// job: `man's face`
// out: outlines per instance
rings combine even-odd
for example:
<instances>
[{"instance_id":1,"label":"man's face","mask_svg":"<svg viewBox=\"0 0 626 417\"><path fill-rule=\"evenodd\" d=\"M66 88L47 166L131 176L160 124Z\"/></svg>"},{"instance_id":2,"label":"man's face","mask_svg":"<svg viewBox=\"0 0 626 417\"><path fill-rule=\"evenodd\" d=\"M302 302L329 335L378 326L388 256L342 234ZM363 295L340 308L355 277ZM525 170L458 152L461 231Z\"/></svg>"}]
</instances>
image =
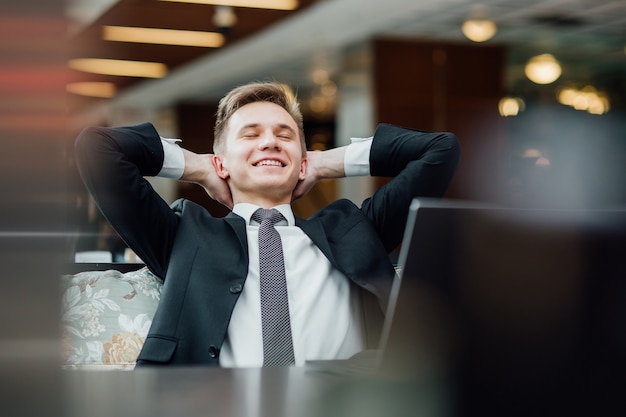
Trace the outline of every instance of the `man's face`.
<instances>
[{"instance_id":1,"label":"man's face","mask_svg":"<svg viewBox=\"0 0 626 417\"><path fill-rule=\"evenodd\" d=\"M253 202L256 196L265 196L284 203L290 202L292 193L298 181L305 178L307 160L304 157L298 127L288 112L278 105L267 102L255 102L243 106L232 115L228 122L223 152L214 159L218 175L228 181L235 202Z\"/></svg>"}]
</instances>

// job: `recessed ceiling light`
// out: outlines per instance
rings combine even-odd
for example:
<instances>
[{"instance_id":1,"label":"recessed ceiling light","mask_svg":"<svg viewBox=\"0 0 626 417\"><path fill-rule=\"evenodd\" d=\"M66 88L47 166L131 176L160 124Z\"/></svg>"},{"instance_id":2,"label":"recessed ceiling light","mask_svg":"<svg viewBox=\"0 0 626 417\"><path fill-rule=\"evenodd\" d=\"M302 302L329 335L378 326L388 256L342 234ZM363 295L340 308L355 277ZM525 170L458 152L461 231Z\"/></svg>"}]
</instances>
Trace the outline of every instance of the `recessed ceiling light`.
<instances>
[{"instance_id":1,"label":"recessed ceiling light","mask_svg":"<svg viewBox=\"0 0 626 417\"><path fill-rule=\"evenodd\" d=\"M114 26L103 26L103 40L114 41L173 45L207 47L221 47L224 43L224 37L221 33L196 31L153 28Z\"/></svg>"},{"instance_id":2,"label":"recessed ceiling light","mask_svg":"<svg viewBox=\"0 0 626 417\"><path fill-rule=\"evenodd\" d=\"M109 82L75 82L67 84L66 89L70 93L84 96L104 98L110 98L114 96L116 92L116 88L114 84Z\"/></svg>"},{"instance_id":3,"label":"recessed ceiling light","mask_svg":"<svg viewBox=\"0 0 626 417\"><path fill-rule=\"evenodd\" d=\"M217 5L237 7L250 8L275 9L276 10L295 10L298 6L298 0L160 0L163 1L178 2L189 3L204 4Z\"/></svg>"},{"instance_id":4,"label":"recessed ceiling light","mask_svg":"<svg viewBox=\"0 0 626 417\"><path fill-rule=\"evenodd\" d=\"M120 60L110 59L84 58L73 59L68 62L68 66L73 69L80 71L99 74L151 78L163 78L167 73L167 67L162 63Z\"/></svg>"}]
</instances>

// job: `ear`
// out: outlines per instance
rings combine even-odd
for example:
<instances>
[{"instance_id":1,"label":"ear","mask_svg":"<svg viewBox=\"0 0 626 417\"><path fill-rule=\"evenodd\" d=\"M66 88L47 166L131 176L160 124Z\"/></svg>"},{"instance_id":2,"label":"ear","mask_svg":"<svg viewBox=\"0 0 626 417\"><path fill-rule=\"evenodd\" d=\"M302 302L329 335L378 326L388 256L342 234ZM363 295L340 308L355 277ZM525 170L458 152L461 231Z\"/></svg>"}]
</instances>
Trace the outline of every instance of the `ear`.
<instances>
[{"instance_id":1,"label":"ear","mask_svg":"<svg viewBox=\"0 0 626 417\"><path fill-rule=\"evenodd\" d=\"M306 174L308 165L308 160L307 158L303 158L301 162L301 166L300 171L299 180L303 180L306 178Z\"/></svg>"},{"instance_id":2,"label":"ear","mask_svg":"<svg viewBox=\"0 0 626 417\"><path fill-rule=\"evenodd\" d=\"M223 157L220 155L213 155L212 158L212 163L218 176L222 179L225 180L229 177L229 173L227 168L224 165L223 161Z\"/></svg>"}]
</instances>

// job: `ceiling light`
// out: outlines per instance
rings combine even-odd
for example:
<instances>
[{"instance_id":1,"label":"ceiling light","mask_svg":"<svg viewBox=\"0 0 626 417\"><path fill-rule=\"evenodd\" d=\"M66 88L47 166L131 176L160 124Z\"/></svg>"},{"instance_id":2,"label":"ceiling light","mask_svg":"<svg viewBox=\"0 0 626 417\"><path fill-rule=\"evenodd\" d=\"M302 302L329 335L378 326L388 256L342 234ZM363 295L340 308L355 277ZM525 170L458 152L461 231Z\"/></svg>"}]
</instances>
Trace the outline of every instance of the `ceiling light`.
<instances>
[{"instance_id":1,"label":"ceiling light","mask_svg":"<svg viewBox=\"0 0 626 417\"><path fill-rule=\"evenodd\" d=\"M69 60L68 66L73 69L80 71L99 74L122 76L153 78L163 78L167 73L167 67L161 63L133 61L116 60L112 59L81 58Z\"/></svg>"},{"instance_id":2,"label":"ceiling light","mask_svg":"<svg viewBox=\"0 0 626 417\"><path fill-rule=\"evenodd\" d=\"M256 8L280 10L295 10L298 6L298 0L162 0L160 1L181 2L186 3L205 4L249 8Z\"/></svg>"},{"instance_id":3,"label":"ceiling light","mask_svg":"<svg viewBox=\"0 0 626 417\"><path fill-rule=\"evenodd\" d=\"M114 96L116 92L115 84L108 82L76 82L67 84L66 89L69 93L80 95L92 97L106 98L110 98Z\"/></svg>"},{"instance_id":4,"label":"ceiling light","mask_svg":"<svg viewBox=\"0 0 626 417\"><path fill-rule=\"evenodd\" d=\"M488 20L475 20L466 20L462 26L462 30L465 36L469 39L475 42L483 42L488 40L492 38L495 34L497 30L497 27L494 21Z\"/></svg>"},{"instance_id":5,"label":"ceiling light","mask_svg":"<svg viewBox=\"0 0 626 417\"><path fill-rule=\"evenodd\" d=\"M114 41L158 44L175 45L205 47L218 47L222 46L224 42L224 38L222 34L210 32L151 28L135 27L111 26L103 26L103 40Z\"/></svg>"},{"instance_id":6,"label":"ceiling light","mask_svg":"<svg viewBox=\"0 0 626 417\"><path fill-rule=\"evenodd\" d=\"M489 18L486 8L484 5L479 4L474 6L471 12L462 25L462 33L470 40L476 42L484 42L492 38L497 31L497 26L495 22Z\"/></svg>"},{"instance_id":7,"label":"ceiling light","mask_svg":"<svg viewBox=\"0 0 626 417\"><path fill-rule=\"evenodd\" d=\"M555 58L550 54L543 54L534 57L529 60L525 67L525 74L530 80L538 84L549 84L557 80L560 76L562 72L561 66Z\"/></svg>"},{"instance_id":8,"label":"ceiling light","mask_svg":"<svg viewBox=\"0 0 626 417\"><path fill-rule=\"evenodd\" d=\"M213 23L216 27L224 29L234 27L237 21L237 17L232 6L216 6L215 11L213 17Z\"/></svg>"}]
</instances>

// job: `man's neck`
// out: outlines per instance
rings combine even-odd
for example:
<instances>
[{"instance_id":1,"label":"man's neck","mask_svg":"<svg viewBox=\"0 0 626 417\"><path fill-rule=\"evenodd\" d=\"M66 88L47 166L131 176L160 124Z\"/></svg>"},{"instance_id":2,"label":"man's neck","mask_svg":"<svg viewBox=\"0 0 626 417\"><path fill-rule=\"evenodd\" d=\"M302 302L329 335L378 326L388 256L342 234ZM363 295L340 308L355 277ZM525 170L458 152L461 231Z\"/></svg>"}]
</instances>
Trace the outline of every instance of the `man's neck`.
<instances>
[{"instance_id":1,"label":"man's neck","mask_svg":"<svg viewBox=\"0 0 626 417\"><path fill-rule=\"evenodd\" d=\"M253 204L258 206L262 208L268 209L274 207L285 204L291 204L291 198L285 198L287 197L279 198L272 198L272 196L260 196L257 195L253 196L233 196L233 204L246 203Z\"/></svg>"},{"instance_id":2,"label":"man's neck","mask_svg":"<svg viewBox=\"0 0 626 417\"><path fill-rule=\"evenodd\" d=\"M233 213L241 217L249 224L252 217L253 213L257 211L258 206L252 203L238 203L232 209ZM292 208L290 204L280 205L272 207L278 209L287 221L288 226L295 226L295 219Z\"/></svg>"}]
</instances>

